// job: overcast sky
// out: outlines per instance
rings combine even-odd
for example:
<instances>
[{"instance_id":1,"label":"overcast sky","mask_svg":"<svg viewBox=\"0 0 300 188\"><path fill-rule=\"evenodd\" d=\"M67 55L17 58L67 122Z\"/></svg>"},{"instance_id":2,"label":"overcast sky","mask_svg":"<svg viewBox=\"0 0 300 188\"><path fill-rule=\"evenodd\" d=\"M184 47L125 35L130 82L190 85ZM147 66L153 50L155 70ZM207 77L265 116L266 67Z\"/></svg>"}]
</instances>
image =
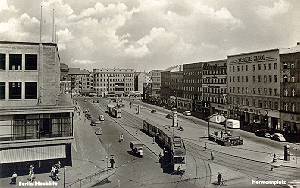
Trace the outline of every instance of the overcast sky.
<instances>
[{"instance_id":1,"label":"overcast sky","mask_svg":"<svg viewBox=\"0 0 300 188\"><path fill-rule=\"evenodd\" d=\"M44 0L43 5L43 42L51 42L52 30L52 9L55 8L55 20L57 27L58 44L62 61L70 66L90 69L94 68L119 67L134 68L138 70L164 69L173 65L212 60L224 59L227 55L264 49L295 46L297 41L300 41L300 0L294 0L81 0ZM0 0L0 40L23 41L39 41L40 0Z\"/></svg>"}]
</instances>

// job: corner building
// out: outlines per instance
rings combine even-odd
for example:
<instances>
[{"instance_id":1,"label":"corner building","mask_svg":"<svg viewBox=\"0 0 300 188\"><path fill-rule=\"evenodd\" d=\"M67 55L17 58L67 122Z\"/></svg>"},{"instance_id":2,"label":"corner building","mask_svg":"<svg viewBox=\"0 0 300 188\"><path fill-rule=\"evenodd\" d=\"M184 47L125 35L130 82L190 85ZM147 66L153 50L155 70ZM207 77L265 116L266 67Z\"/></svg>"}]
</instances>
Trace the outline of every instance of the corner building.
<instances>
[{"instance_id":1,"label":"corner building","mask_svg":"<svg viewBox=\"0 0 300 188\"><path fill-rule=\"evenodd\" d=\"M52 43L44 43L16 42L0 41L0 176L10 176L14 170L19 174L28 173L28 169L30 165L35 165L35 172L46 170L48 172L52 165L60 160L63 165L71 165L71 143L73 139L73 108L71 104L64 100L64 96L60 96L60 60L57 45Z\"/></svg>"},{"instance_id":2,"label":"corner building","mask_svg":"<svg viewBox=\"0 0 300 188\"><path fill-rule=\"evenodd\" d=\"M261 125L269 128L273 131L281 129L280 128L280 66L279 49L273 49L269 50L233 55L227 57L227 64L229 100L229 117L240 120L242 128L247 129L248 124L255 122Z\"/></svg>"}]
</instances>

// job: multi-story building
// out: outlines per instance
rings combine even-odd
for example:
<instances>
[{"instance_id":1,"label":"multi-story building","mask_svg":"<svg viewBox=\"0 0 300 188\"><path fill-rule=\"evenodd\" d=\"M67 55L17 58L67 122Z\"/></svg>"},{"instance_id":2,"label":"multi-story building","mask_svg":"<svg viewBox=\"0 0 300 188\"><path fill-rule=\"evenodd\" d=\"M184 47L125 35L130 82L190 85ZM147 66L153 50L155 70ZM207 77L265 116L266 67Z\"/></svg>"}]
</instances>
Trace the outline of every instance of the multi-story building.
<instances>
[{"instance_id":1,"label":"multi-story building","mask_svg":"<svg viewBox=\"0 0 300 188\"><path fill-rule=\"evenodd\" d=\"M151 90L152 90L151 92L153 97L160 97L161 81L161 72L164 70L153 70L149 73L150 75L152 84L151 85Z\"/></svg>"},{"instance_id":2,"label":"multi-story building","mask_svg":"<svg viewBox=\"0 0 300 188\"><path fill-rule=\"evenodd\" d=\"M89 71L85 69L81 70L80 68L69 68L68 76L71 81L71 89L73 94L78 95L78 94L83 95L89 95L89 93L93 92L93 82L92 75Z\"/></svg>"},{"instance_id":3,"label":"multi-story building","mask_svg":"<svg viewBox=\"0 0 300 188\"><path fill-rule=\"evenodd\" d=\"M37 172L44 168L49 168L59 160L66 165L71 165L71 144L73 137L73 107L59 96L60 90L60 62L57 45L52 43L43 43L43 44L27 42L13 42L1 41L0 44L0 157L0 162L1 176L11 175L13 171L21 172L28 169L29 165L34 165Z\"/></svg>"},{"instance_id":4,"label":"multi-story building","mask_svg":"<svg viewBox=\"0 0 300 188\"><path fill-rule=\"evenodd\" d=\"M280 117L281 127L282 131L287 135L287 138L295 140L300 142L300 43L298 42L296 47L285 49L280 49L280 67L281 71L280 82L280 96L281 100L280 109L281 113Z\"/></svg>"},{"instance_id":5,"label":"multi-story building","mask_svg":"<svg viewBox=\"0 0 300 188\"><path fill-rule=\"evenodd\" d=\"M60 89L61 93L71 93L71 79L68 75L69 70L68 65L61 63L60 66Z\"/></svg>"},{"instance_id":6,"label":"multi-story building","mask_svg":"<svg viewBox=\"0 0 300 188\"><path fill-rule=\"evenodd\" d=\"M129 94L129 92L134 91L134 72L136 72L132 69L93 69L94 85L95 92L96 92L98 96L104 96L109 95L116 96L114 95L120 96L124 96Z\"/></svg>"},{"instance_id":7,"label":"multi-story building","mask_svg":"<svg viewBox=\"0 0 300 188\"><path fill-rule=\"evenodd\" d=\"M193 110L197 116L197 112L201 113L200 112L202 105L202 87L201 83L202 71L202 63L200 62L198 63L184 64L183 67L183 98L178 98L178 102L181 108L188 110Z\"/></svg>"},{"instance_id":8,"label":"multi-story building","mask_svg":"<svg viewBox=\"0 0 300 188\"><path fill-rule=\"evenodd\" d=\"M165 71L161 72L161 96L163 103L167 104L170 107L178 107L178 98L182 98L183 96L183 89L182 91L183 84L182 86L183 80L183 72L182 65L178 65L170 68Z\"/></svg>"},{"instance_id":9,"label":"multi-story building","mask_svg":"<svg viewBox=\"0 0 300 188\"><path fill-rule=\"evenodd\" d=\"M144 86L145 84L149 84L150 82L150 75L148 73L144 72L135 72L134 77L134 91L136 91L142 94L144 93Z\"/></svg>"},{"instance_id":10,"label":"multi-story building","mask_svg":"<svg viewBox=\"0 0 300 188\"><path fill-rule=\"evenodd\" d=\"M280 64L279 49L271 49L271 50L252 52L228 56L227 60L228 86L229 97L228 97L230 117L241 120L241 127L246 129L248 124L255 122L260 124L261 126L268 127L273 130L280 130L280 114L279 110L280 104Z\"/></svg>"},{"instance_id":11,"label":"multi-story building","mask_svg":"<svg viewBox=\"0 0 300 188\"><path fill-rule=\"evenodd\" d=\"M205 116L208 116L215 113L227 115L227 99L226 101L227 94L227 67L226 65L227 61L225 60L217 60L219 61L215 61L203 62L202 81L202 86L203 94L202 92L203 100L203 111L205 114L205 109L209 109L206 114Z\"/></svg>"}]
</instances>

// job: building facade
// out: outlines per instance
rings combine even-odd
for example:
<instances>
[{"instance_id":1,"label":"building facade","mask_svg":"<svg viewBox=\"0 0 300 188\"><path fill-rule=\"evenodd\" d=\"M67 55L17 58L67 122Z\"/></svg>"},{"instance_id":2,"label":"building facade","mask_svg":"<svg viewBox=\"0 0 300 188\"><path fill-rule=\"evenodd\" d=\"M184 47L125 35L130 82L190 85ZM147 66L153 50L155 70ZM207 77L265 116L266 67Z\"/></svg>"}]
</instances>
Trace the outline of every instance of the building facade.
<instances>
[{"instance_id":1,"label":"building facade","mask_svg":"<svg viewBox=\"0 0 300 188\"><path fill-rule=\"evenodd\" d=\"M198 112L199 113L202 106L202 86L201 82L202 74L202 64L200 61L199 63L185 64L183 66L183 98L179 98L179 103L181 108L194 111L196 116Z\"/></svg>"},{"instance_id":2,"label":"building facade","mask_svg":"<svg viewBox=\"0 0 300 188\"><path fill-rule=\"evenodd\" d=\"M150 83L150 75L148 73L144 72L135 72L134 77L134 91L135 91L142 94L144 93L144 85Z\"/></svg>"},{"instance_id":3,"label":"building facade","mask_svg":"<svg viewBox=\"0 0 300 188\"><path fill-rule=\"evenodd\" d=\"M71 79L68 75L69 71L68 65L61 63L60 66L60 89L61 93L65 93L66 94L71 93Z\"/></svg>"},{"instance_id":4,"label":"building facade","mask_svg":"<svg viewBox=\"0 0 300 188\"><path fill-rule=\"evenodd\" d=\"M50 169L52 164L59 160L65 165L71 165L71 143L73 139L73 108L71 104L62 99L60 95L60 62L57 45L52 43L45 43L13 42L1 41L0 44L0 157L0 162L1 176L11 175L13 171L21 171L24 169L28 170L29 165L35 165L37 173L42 168Z\"/></svg>"},{"instance_id":5,"label":"building facade","mask_svg":"<svg viewBox=\"0 0 300 188\"><path fill-rule=\"evenodd\" d=\"M71 82L71 86L72 94L75 95L88 95L92 92L94 91L93 86L93 77L91 73L87 70L86 69L82 70L79 68L71 68L70 66L68 74L68 81L70 78Z\"/></svg>"},{"instance_id":6,"label":"building facade","mask_svg":"<svg viewBox=\"0 0 300 188\"><path fill-rule=\"evenodd\" d=\"M126 96L130 93L128 92L134 91L134 72L136 72L132 69L93 69L94 88L97 95L98 96Z\"/></svg>"},{"instance_id":7,"label":"building facade","mask_svg":"<svg viewBox=\"0 0 300 188\"><path fill-rule=\"evenodd\" d=\"M160 97L161 81L161 74L162 70L153 70L149 72L152 84L151 85L151 91L152 89L151 93L153 97Z\"/></svg>"},{"instance_id":8,"label":"building facade","mask_svg":"<svg viewBox=\"0 0 300 188\"><path fill-rule=\"evenodd\" d=\"M215 61L203 62L202 81L202 86L203 94L202 92L203 99L203 103L202 101L203 107L203 113L205 110L206 116L207 116L218 113L219 114L227 115L227 65L226 67L227 60L218 60L220 61ZM206 112L205 109L209 109Z\"/></svg>"},{"instance_id":9,"label":"building facade","mask_svg":"<svg viewBox=\"0 0 300 188\"><path fill-rule=\"evenodd\" d=\"M280 67L281 71L280 84L281 89L280 90L280 99L281 97L280 109L281 113L280 118L281 129L286 136L286 137L295 141L300 141L300 43L297 43L297 46L290 49L284 49L280 50Z\"/></svg>"},{"instance_id":10,"label":"building facade","mask_svg":"<svg viewBox=\"0 0 300 188\"><path fill-rule=\"evenodd\" d=\"M229 96L229 114L231 118L238 119L241 121L241 128L246 127L253 123L258 123L262 127L267 127L274 131L280 129L280 114L279 110L280 106L280 66L279 49L273 49L271 50L261 51L228 56L227 61L228 84Z\"/></svg>"}]
</instances>

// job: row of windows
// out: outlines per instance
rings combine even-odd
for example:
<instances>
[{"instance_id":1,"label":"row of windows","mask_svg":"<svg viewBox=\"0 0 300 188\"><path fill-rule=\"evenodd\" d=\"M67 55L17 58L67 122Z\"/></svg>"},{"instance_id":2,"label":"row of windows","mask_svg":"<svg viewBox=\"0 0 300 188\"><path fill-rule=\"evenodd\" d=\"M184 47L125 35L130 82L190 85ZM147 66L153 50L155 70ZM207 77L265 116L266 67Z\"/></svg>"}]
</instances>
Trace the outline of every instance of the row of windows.
<instances>
[{"instance_id":1,"label":"row of windows","mask_svg":"<svg viewBox=\"0 0 300 188\"><path fill-rule=\"evenodd\" d=\"M252 76L252 81L253 83L257 82L272 83L273 80L276 84L278 81L278 76L276 75L264 75L262 78L262 75L257 75L259 76ZM248 76L229 76L229 82L247 82L249 81ZM263 81L262 79L263 77Z\"/></svg>"},{"instance_id":2,"label":"row of windows","mask_svg":"<svg viewBox=\"0 0 300 188\"><path fill-rule=\"evenodd\" d=\"M282 109L285 111L290 111L295 112L296 111L296 107L295 103L288 103L284 102L282 105Z\"/></svg>"},{"instance_id":3,"label":"row of windows","mask_svg":"<svg viewBox=\"0 0 300 188\"><path fill-rule=\"evenodd\" d=\"M237 105L248 106L253 106L253 107L269 109L278 110L279 108L279 103L276 101L272 102L274 101L261 100L253 98L252 101L247 98L233 97L229 97L229 103Z\"/></svg>"},{"instance_id":4,"label":"row of windows","mask_svg":"<svg viewBox=\"0 0 300 188\"><path fill-rule=\"evenodd\" d=\"M207 101L220 104L225 104L226 102L226 101L223 97L219 98L221 97L205 97L204 95L203 100L206 101Z\"/></svg>"},{"instance_id":5,"label":"row of windows","mask_svg":"<svg viewBox=\"0 0 300 188\"><path fill-rule=\"evenodd\" d=\"M208 84L214 84L212 83L217 84L226 84L226 78L204 78L203 81L203 83Z\"/></svg>"},{"instance_id":6,"label":"row of windows","mask_svg":"<svg viewBox=\"0 0 300 188\"><path fill-rule=\"evenodd\" d=\"M203 92L205 93L209 93L222 94L227 93L227 89L225 88L211 88L203 87Z\"/></svg>"},{"instance_id":7,"label":"row of windows","mask_svg":"<svg viewBox=\"0 0 300 188\"><path fill-rule=\"evenodd\" d=\"M22 54L9 54L9 70L22 70ZM25 70L37 70L37 54L25 54ZM0 53L0 70L5 70L7 69L6 64L6 54Z\"/></svg>"},{"instance_id":8,"label":"row of windows","mask_svg":"<svg viewBox=\"0 0 300 188\"><path fill-rule=\"evenodd\" d=\"M279 94L277 88L274 88L274 90L271 88L253 88L252 90L252 94L265 95L274 96L278 96ZM248 94L250 93L250 89L249 91L248 87L230 87L229 89L230 93L244 94Z\"/></svg>"},{"instance_id":9,"label":"row of windows","mask_svg":"<svg viewBox=\"0 0 300 188\"><path fill-rule=\"evenodd\" d=\"M186 91L194 91L201 92L201 87L190 87L186 86L186 88L184 85L183 90Z\"/></svg>"},{"instance_id":10,"label":"row of windows","mask_svg":"<svg viewBox=\"0 0 300 188\"><path fill-rule=\"evenodd\" d=\"M8 90L9 95L8 98L11 99L22 99L22 82L9 82L8 87L9 85ZM25 82L25 99L37 99L37 82ZM0 82L0 100L4 100L6 98L5 94L7 89L5 85L6 85L5 82Z\"/></svg>"},{"instance_id":11,"label":"row of windows","mask_svg":"<svg viewBox=\"0 0 300 188\"><path fill-rule=\"evenodd\" d=\"M121 74L107 73L99 74L101 73L97 73L96 72L95 77L132 77L135 75L133 74Z\"/></svg>"},{"instance_id":12,"label":"row of windows","mask_svg":"<svg viewBox=\"0 0 300 188\"><path fill-rule=\"evenodd\" d=\"M273 63L273 65L272 67L272 63L264 64L258 63L260 64L253 64L252 67L252 71L259 70L272 70L273 67L273 71L274 70L277 70L277 63ZM230 72L236 72L245 71L249 71L249 69L248 65L233 65L228 68L230 68Z\"/></svg>"},{"instance_id":13,"label":"row of windows","mask_svg":"<svg viewBox=\"0 0 300 188\"><path fill-rule=\"evenodd\" d=\"M197 75L201 75L201 71L192 71L190 72L185 72L182 74L188 76Z\"/></svg>"},{"instance_id":14,"label":"row of windows","mask_svg":"<svg viewBox=\"0 0 300 188\"><path fill-rule=\"evenodd\" d=\"M219 69L217 70L203 70L203 75L226 75L227 74L227 70L225 69Z\"/></svg>"}]
</instances>

